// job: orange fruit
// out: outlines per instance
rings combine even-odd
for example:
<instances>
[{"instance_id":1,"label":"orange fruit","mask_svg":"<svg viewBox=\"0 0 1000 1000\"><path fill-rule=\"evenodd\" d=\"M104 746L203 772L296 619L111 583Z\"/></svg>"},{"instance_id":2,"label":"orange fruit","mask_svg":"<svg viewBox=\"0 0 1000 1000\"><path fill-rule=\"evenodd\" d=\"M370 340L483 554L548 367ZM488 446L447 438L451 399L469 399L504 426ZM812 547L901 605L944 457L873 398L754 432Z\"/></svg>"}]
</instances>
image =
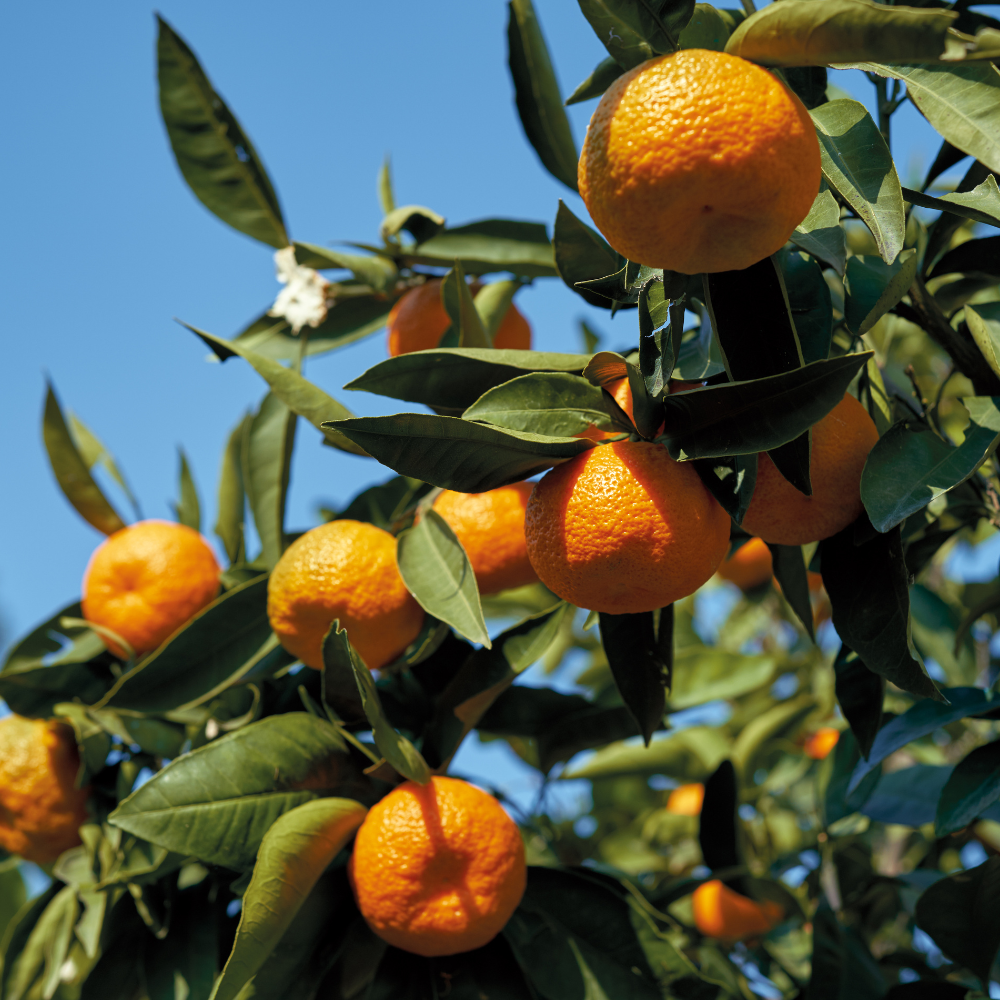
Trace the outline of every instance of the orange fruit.
<instances>
[{"instance_id":1,"label":"orange fruit","mask_svg":"<svg viewBox=\"0 0 1000 1000\"><path fill-rule=\"evenodd\" d=\"M207 541L197 531L180 524L154 519L139 522L113 533L92 554L83 578L82 611L86 620L109 629L128 643L137 656L155 649L191 618L213 601L219 590L220 567ZM107 646L117 657L126 658L127 652L112 641Z\"/></svg>"},{"instance_id":2,"label":"orange fruit","mask_svg":"<svg viewBox=\"0 0 1000 1000\"><path fill-rule=\"evenodd\" d=\"M769 900L758 902L732 890L719 880L711 880L700 885L693 894L693 907L695 923L699 931L706 936L730 942L758 938L769 932L782 918L784 910L776 903Z\"/></svg>"},{"instance_id":3,"label":"orange fruit","mask_svg":"<svg viewBox=\"0 0 1000 1000\"><path fill-rule=\"evenodd\" d=\"M633 400L630 384L627 378L621 378L608 383L604 387L614 398L630 419L634 421ZM603 431L591 424L589 429L574 436L585 438L598 442L623 433L619 431ZM667 394L672 394L702 388L703 383L678 380L670 380ZM662 432L663 427L662 423L657 433Z\"/></svg>"},{"instance_id":4,"label":"orange fruit","mask_svg":"<svg viewBox=\"0 0 1000 1000\"><path fill-rule=\"evenodd\" d=\"M451 325L451 320L441 300L441 279L432 279L408 291L394 305L387 318L388 345L389 353L392 357L416 351L436 348L441 338ZM513 303L509 307L495 334L493 346L499 349L531 349L531 326Z\"/></svg>"},{"instance_id":5,"label":"orange fruit","mask_svg":"<svg viewBox=\"0 0 1000 1000\"><path fill-rule=\"evenodd\" d=\"M817 760L824 760L836 745L839 739L840 732L834 727L823 727L808 736L805 741L804 746L805 753L811 758Z\"/></svg>"},{"instance_id":6,"label":"orange fruit","mask_svg":"<svg viewBox=\"0 0 1000 1000\"><path fill-rule=\"evenodd\" d=\"M813 492L810 497L803 494L784 478L764 452L759 455L757 479L752 499L743 521L743 529L773 544L802 545L830 537L849 525L862 513L863 507L860 495L861 476L868 454L878 439L878 431L863 405L847 393L841 402L812 428L810 471Z\"/></svg>"},{"instance_id":7,"label":"orange fruit","mask_svg":"<svg viewBox=\"0 0 1000 1000\"><path fill-rule=\"evenodd\" d=\"M525 509L534 485L529 482L520 482L482 493L466 494L444 490L434 502L433 507L452 528L469 557L481 594L491 594L536 582L538 578L528 559L524 530Z\"/></svg>"},{"instance_id":8,"label":"orange fruit","mask_svg":"<svg viewBox=\"0 0 1000 1000\"><path fill-rule=\"evenodd\" d=\"M663 447L655 443L622 441L595 447L549 471L536 485L528 503L525 526L529 560L543 583L557 595L581 607L611 614L638 613L661 608L696 591L715 571L728 550L730 519L689 464L675 462Z\"/></svg>"},{"instance_id":9,"label":"orange fruit","mask_svg":"<svg viewBox=\"0 0 1000 1000\"><path fill-rule=\"evenodd\" d=\"M689 274L745 268L779 250L808 213L819 190L821 173L819 145L810 115L799 99L769 71L740 58L716 51L686 49L646 61L618 78L605 92L591 120L578 167L579 190L598 229L618 252L632 261Z\"/></svg>"},{"instance_id":10,"label":"orange fruit","mask_svg":"<svg viewBox=\"0 0 1000 1000\"><path fill-rule=\"evenodd\" d=\"M377 669L395 660L420 633L425 613L406 588L397 566L395 538L388 532L369 523L346 519L333 521L306 532L286 549L272 572L268 584L268 616L273 629L283 647L308 666L323 670L322 642L334 619L346 630L351 644L370 669Z\"/></svg>"},{"instance_id":11,"label":"orange fruit","mask_svg":"<svg viewBox=\"0 0 1000 1000\"><path fill-rule=\"evenodd\" d=\"M519 904L526 886L525 848L518 828L492 796L459 779L436 776L425 786L406 781L371 808L358 832L347 871L361 913L374 933L393 946L424 956L442 956L468 951L485 945L501 931Z\"/></svg>"},{"instance_id":12,"label":"orange fruit","mask_svg":"<svg viewBox=\"0 0 1000 1000\"><path fill-rule=\"evenodd\" d=\"M717 572L720 577L734 584L745 592L761 586L771 580L773 573L772 557L766 543L761 538L751 538L721 564Z\"/></svg>"},{"instance_id":13,"label":"orange fruit","mask_svg":"<svg viewBox=\"0 0 1000 1000\"><path fill-rule=\"evenodd\" d=\"M666 804L667 811L681 816L699 816L701 812L704 798L704 785L700 783L693 783L679 786L671 791Z\"/></svg>"},{"instance_id":14,"label":"orange fruit","mask_svg":"<svg viewBox=\"0 0 1000 1000\"><path fill-rule=\"evenodd\" d=\"M10 715L0 721L0 847L34 863L45 864L55 861L62 852L80 844L78 829L88 818L87 802L90 789L74 787L80 763L73 730L63 723Z\"/></svg>"}]
</instances>

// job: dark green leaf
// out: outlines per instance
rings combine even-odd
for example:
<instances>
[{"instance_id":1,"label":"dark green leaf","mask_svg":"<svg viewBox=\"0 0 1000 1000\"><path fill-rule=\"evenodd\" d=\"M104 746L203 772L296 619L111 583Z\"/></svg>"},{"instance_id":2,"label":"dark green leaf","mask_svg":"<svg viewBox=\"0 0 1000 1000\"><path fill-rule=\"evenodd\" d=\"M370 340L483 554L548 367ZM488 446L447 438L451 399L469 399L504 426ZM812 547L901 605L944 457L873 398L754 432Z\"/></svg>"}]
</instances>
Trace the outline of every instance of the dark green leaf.
<instances>
[{"instance_id":1,"label":"dark green leaf","mask_svg":"<svg viewBox=\"0 0 1000 1000\"><path fill-rule=\"evenodd\" d=\"M840 736L835 747L820 765L820 784L823 819L825 825L829 826L837 821L862 809L872 794L882 775L882 767L878 766L870 772L849 795L848 790L852 775L861 757L860 751L852 731L844 731Z\"/></svg>"},{"instance_id":2,"label":"dark green leaf","mask_svg":"<svg viewBox=\"0 0 1000 1000\"><path fill-rule=\"evenodd\" d=\"M933 267L929 276L931 278L953 273L960 273L968 275L982 276L995 279L1000 277L1000 235L967 241L943 255Z\"/></svg>"},{"instance_id":3,"label":"dark green leaf","mask_svg":"<svg viewBox=\"0 0 1000 1000\"><path fill-rule=\"evenodd\" d=\"M219 480L217 505L218 511L214 531L222 542L231 564L242 562L246 558L244 532L246 501L242 469L242 451L244 438L247 433L251 418L248 414L229 435L223 454Z\"/></svg>"},{"instance_id":4,"label":"dark green leaf","mask_svg":"<svg viewBox=\"0 0 1000 1000\"><path fill-rule=\"evenodd\" d=\"M337 513L335 519L349 519L369 522L388 530L404 513L409 507L428 491L428 487L419 480L397 475L386 482L366 489L353 498L345 508Z\"/></svg>"},{"instance_id":5,"label":"dark green leaf","mask_svg":"<svg viewBox=\"0 0 1000 1000\"><path fill-rule=\"evenodd\" d=\"M239 231L277 248L284 248L289 242L277 197L258 155L233 114L215 91L190 48L160 16L157 48L160 109L177 163L190 188L204 205L223 221Z\"/></svg>"},{"instance_id":6,"label":"dark green leaf","mask_svg":"<svg viewBox=\"0 0 1000 1000\"><path fill-rule=\"evenodd\" d=\"M218 910L212 904L214 886L207 881L183 890L170 901L169 929L163 940L147 938L143 964L148 1000L175 1000L180 995L189 1000L209 1000L218 971L219 933Z\"/></svg>"},{"instance_id":7,"label":"dark green leaf","mask_svg":"<svg viewBox=\"0 0 1000 1000\"><path fill-rule=\"evenodd\" d=\"M935 197L904 187L903 192L905 200L924 208L948 213L996 227L1000 227L1000 188L994 175L990 173L982 182L970 191L964 192L954 192Z\"/></svg>"},{"instance_id":8,"label":"dark green leaf","mask_svg":"<svg viewBox=\"0 0 1000 1000\"><path fill-rule=\"evenodd\" d=\"M691 18L695 5L693 0L578 0L582 12L609 53L624 69L630 69L657 54L671 52L677 49L680 34Z\"/></svg>"},{"instance_id":9,"label":"dark green leaf","mask_svg":"<svg viewBox=\"0 0 1000 1000\"><path fill-rule=\"evenodd\" d=\"M832 303L830 291L823 276L821 267L815 260L800 253L790 252L777 254L783 274L788 297L789 306L805 363L826 359L829 355L832 337Z\"/></svg>"},{"instance_id":10,"label":"dark green leaf","mask_svg":"<svg viewBox=\"0 0 1000 1000\"><path fill-rule=\"evenodd\" d=\"M322 650L324 665L321 687L321 699L349 726L366 718L354 674L353 660L357 655L351 646L346 631L339 626L339 620L334 620L324 638Z\"/></svg>"},{"instance_id":11,"label":"dark green leaf","mask_svg":"<svg viewBox=\"0 0 1000 1000\"><path fill-rule=\"evenodd\" d=\"M452 330L457 331L458 339L457 346L461 348L488 349L493 346L485 331L482 322L476 309L460 263L456 261L454 266L445 276L441 286L441 296L442 302L452 322Z\"/></svg>"},{"instance_id":12,"label":"dark green leaf","mask_svg":"<svg viewBox=\"0 0 1000 1000\"><path fill-rule=\"evenodd\" d=\"M967 397L963 400L972 418L962 445L956 448L943 440L926 425L915 421L902 421L890 429L876 444L866 462L861 483L861 496L875 529L884 532L900 524L908 517L970 477L993 449L1000 438L1000 397Z\"/></svg>"},{"instance_id":13,"label":"dark green leaf","mask_svg":"<svg viewBox=\"0 0 1000 1000\"><path fill-rule=\"evenodd\" d=\"M905 223L903 200L898 178L890 152L877 126L863 105L856 101L844 99L828 102L810 112L817 130L820 145L823 174L827 181L859 215L871 231L880 254L887 264L893 263L903 246Z\"/></svg>"},{"instance_id":14,"label":"dark green leaf","mask_svg":"<svg viewBox=\"0 0 1000 1000\"><path fill-rule=\"evenodd\" d=\"M814 639L813 615L806 568L801 547L769 544L772 559L774 576L781 587L782 594L802 624L809 636Z\"/></svg>"},{"instance_id":15,"label":"dark green leaf","mask_svg":"<svg viewBox=\"0 0 1000 1000\"><path fill-rule=\"evenodd\" d=\"M429 615L447 623L468 640L489 647L490 639L483 616L478 588L471 564L461 544L445 520L432 508L428 508L414 525L400 533L397 539L397 557L400 573L408 590Z\"/></svg>"},{"instance_id":16,"label":"dark green leaf","mask_svg":"<svg viewBox=\"0 0 1000 1000\"><path fill-rule=\"evenodd\" d=\"M673 658L673 605L656 611L640 614L600 615L600 630L602 645L623 701L635 720L647 746L654 732L662 727L666 700L666 689L670 687Z\"/></svg>"},{"instance_id":17,"label":"dark green leaf","mask_svg":"<svg viewBox=\"0 0 1000 1000\"><path fill-rule=\"evenodd\" d=\"M854 1000L880 1000L885 994L884 978L867 945L855 929L841 925L824 894L814 916L812 969L808 989L809 1000L836 1000L849 996Z\"/></svg>"},{"instance_id":18,"label":"dark green leaf","mask_svg":"<svg viewBox=\"0 0 1000 1000\"><path fill-rule=\"evenodd\" d=\"M588 304L602 308L612 308L614 303L604 295L577 286L578 282L590 281L619 271L625 265L622 259L599 234L577 218L560 198L554 229L553 243L556 266L564 283L580 295Z\"/></svg>"},{"instance_id":19,"label":"dark green leaf","mask_svg":"<svg viewBox=\"0 0 1000 1000\"><path fill-rule=\"evenodd\" d=\"M824 182L807 216L796 228L789 239L797 246L835 269L837 273L843 275L846 261L846 245L844 231L840 224L840 206L830 190Z\"/></svg>"},{"instance_id":20,"label":"dark green leaf","mask_svg":"<svg viewBox=\"0 0 1000 1000\"><path fill-rule=\"evenodd\" d=\"M608 56L599 63L591 74L579 85L565 102L567 106L601 96L604 92L624 71L614 58Z\"/></svg>"},{"instance_id":21,"label":"dark green leaf","mask_svg":"<svg viewBox=\"0 0 1000 1000\"><path fill-rule=\"evenodd\" d=\"M755 773L758 755L777 740L790 739L807 715L817 708L817 699L811 694L805 693L783 701L779 701L762 713L753 717L740 731L732 745L731 756L733 763L741 775L747 778Z\"/></svg>"},{"instance_id":22,"label":"dark green leaf","mask_svg":"<svg viewBox=\"0 0 1000 1000\"><path fill-rule=\"evenodd\" d=\"M72 411L67 411L66 417L70 433L76 446L88 469L92 469L95 464L100 464L123 490L138 519L142 517L139 504L111 453L89 428Z\"/></svg>"},{"instance_id":23,"label":"dark green leaf","mask_svg":"<svg viewBox=\"0 0 1000 1000\"><path fill-rule=\"evenodd\" d=\"M326 798L306 803L280 816L263 837L249 887L243 898L240 922L232 951L212 994L213 1000L236 1000L245 984L260 970L291 924L324 870L348 842L364 818L366 810L361 804L348 799Z\"/></svg>"},{"instance_id":24,"label":"dark green leaf","mask_svg":"<svg viewBox=\"0 0 1000 1000\"><path fill-rule=\"evenodd\" d=\"M176 759L123 801L108 819L111 823L137 836L182 854L238 871L249 866L266 831L280 815L314 798L323 791L344 793L357 781L344 744L331 724L306 713L292 712L261 719Z\"/></svg>"},{"instance_id":25,"label":"dark green leaf","mask_svg":"<svg viewBox=\"0 0 1000 1000\"><path fill-rule=\"evenodd\" d=\"M442 231L403 256L404 263L450 267L458 260L466 273L479 275L499 271L508 271L523 277L557 276L551 246L544 224L509 219L487 219Z\"/></svg>"},{"instance_id":26,"label":"dark green leaf","mask_svg":"<svg viewBox=\"0 0 1000 1000\"><path fill-rule=\"evenodd\" d=\"M274 568L285 547L284 519L292 453L294 446L297 416L275 393L269 392L264 398L257 413L251 419L243 445L242 464L246 491L262 548L261 557L268 568Z\"/></svg>"},{"instance_id":27,"label":"dark green leaf","mask_svg":"<svg viewBox=\"0 0 1000 1000\"><path fill-rule=\"evenodd\" d=\"M966 305L964 311L964 317L967 328L981 353L995 373L1000 377L1000 324L992 319L983 319L971 306Z\"/></svg>"},{"instance_id":28,"label":"dark green leaf","mask_svg":"<svg viewBox=\"0 0 1000 1000\"><path fill-rule=\"evenodd\" d=\"M347 384L344 388L363 391L462 413L488 390L529 372L556 372L581 373L591 359L589 355L562 354L528 351L483 349L439 348L407 354L381 362Z\"/></svg>"},{"instance_id":29,"label":"dark green leaf","mask_svg":"<svg viewBox=\"0 0 1000 1000\"><path fill-rule=\"evenodd\" d=\"M398 276L398 270L390 257L376 255L364 256L346 254L313 244L294 241L296 262L300 265L318 270L335 269L350 270L357 280L369 286L376 292L383 293L390 289Z\"/></svg>"},{"instance_id":30,"label":"dark green leaf","mask_svg":"<svg viewBox=\"0 0 1000 1000\"><path fill-rule=\"evenodd\" d=\"M60 983L60 974L70 945L73 939L73 931L79 912L76 887L62 886L52 897L42 897L46 902L14 962L4 964L2 985L4 1000L21 1000L31 994L42 997L52 997Z\"/></svg>"},{"instance_id":31,"label":"dark green leaf","mask_svg":"<svg viewBox=\"0 0 1000 1000\"><path fill-rule=\"evenodd\" d=\"M769 684L774 678L778 664L773 656L736 654L717 648L697 648L677 653L674 659L672 686L669 695L669 711L678 711L718 699L736 698Z\"/></svg>"},{"instance_id":32,"label":"dark green leaf","mask_svg":"<svg viewBox=\"0 0 1000 1000\"><path fill-rule=\"evenodd\" d=\"M475 308L491 345L511 305L516 292L523 286L519 280L500 280L484 285L474 297Z\"/></svg>"},{"instance_id":33,"label":"dark green leaf","mask_svg":"<svg viewBox=\"0 0 1000 1000\"><path fill-rule=\"evenodd\" d=\"M524 479L578 455L592 446L588 440L508 431L454 417L419 414L399 414L387 417L361 418L335 422L334 426L383 464L403 475L413 476L433 485L462 492L483 492Z\"/></svg>"},{"instance_id":34,"label":"dark green leaf","mask_svg":"<svg viewBox=\"0 0 1000 1000\"><path fill-rule=\"evenodd\" d=\"M917 272L917 252L913 249L902 251L891 265L887 265L879 256L852 255L846 266L845 291L845 321L850 330L857 335L865 334L908 293Z\"/></svg>"},{"instance_id":35,"label":"dark green leaf","mask_svg":"<svg viewBox=\"0 0 1000 1000\"><path fill-rule=\"evenodd\" d=\"M988 806L1000 799L1000 741L996 741L977 748L964 757L955 767L945 785L938 803L935 821L935 833L939 838L962 830L976 820Z\"/></svg>"},{"instance_id":36,"label":"dark green leaf","mask_svg":"<svg viewBox=\"0 0 1000 1000\"><path fill-rule=\"evenodd\" d=\"M738 789L735 769L731 761L724 759L705 783L705 793L699 823L699 842L705 865L714 872L740 867L744 864L737 836L737 821ZM739 881L731 886L739 891L746 891Z\"/></svg>"},{"instance_id":37,"label":"dark green leaf","mask_svg":"<svg viewBox=\"0 0 1000 1000\"><path fill-rule=\"evenodd\" d=\"M885 694L886 678L867 669L860 657L845 645L841 645L834 663L836 696L842 712L849 724L862 756L868 757L881 724L882 710Z\"/></svg>"},{"instance_id":38,"label":"dark green leaf","mask_svg":"<svg viewBox=\"0 0 1000 1000\"><path fill-rule=\"evenodd\" d=\"M391 214L396 208L391 171L390 160L387 155L379 171L377 187L380 206L385 217Z\"/></svg>"},{"instance_id":39,"label":"dark green leaf","mask_svg":"<svg viewBox=\"0 0 1000 1000\"><path fill-rule=\"evenodd\" d=\"M758 454L727 456L712 459L694 460L692 464L705 485L736 523L741 524L751 502L757 476Z\"/></svg>"},{"instance_id":40,"label":"dark green leaf","mask_svg":"<svg viewBox=\"0 0 1000 1000\"><path fill-rule=\"evenodd\" d=\"M853 523L836 535L820 543L823 582L831 599L833 623L841 640L857 653L869 669L917 697L942 700L942 696L910 649L908 620L909 614L908 580L898 528L874 536L861 544L857 544L856 527Z\"/></svg>"},{"instance_id":41,"label":"dark green leaf","mask_svg":"<svg viewBox=\"0 0 1000 1000\"><path fill-rule=\"evenodd\" d=\"M695 48L723 52L732 31L745 16L744 11L731 9L719 10L707 3L696 3L690 20L680 33L678 43L680 48Z\"/></svg>"},{"instance_id":42,"label":"dark green leaf","mask_svg":"<svg viewBox=\"0 0 1000 1000\"><path fill-rule=\"evenodd\" d=\"M578 154L545 41L531 0L511 0L508 5L508 62L515 89L516 105L525 134L548 172L575 192Z\"/></svg>"},{"instance_id":43,"label":"dark green leaf","mask_svg":"<svg viewBox=\"0 0 1000 1000\"><path fill-rule=\"evenodd\" d=\"M92 477L88 466L77 447L68 427L52 385L48 382L43 421L43 437L50 464L60 489L79 514L96 529L108 535L126 526Z\"/></svg>"},{"instance_id":44,"label":"dark green leaf","mask_svg":"<svg viewBox=\"0 0 1000 1000\"><path fill-rule=\"evenodd\" d=\"M438 213L425 207L416 205L405 205L397 208L386 214L380 226L380 235L383 240L390 240L397 236L399 232L404 230L410 233L418 244L431 239L441 231L445 224L445 218Z\"/></svg>"},{"instance_id":45,"label":"dark green leaf","mask_svg":"<svg viewBox=\"0 0 1000 1000\"><path fill-rule=\"evenodd\" d=\"M179 448L179 500L174 506L175 515L178 522L197 531L201 531L201 516L200 503L196 486L183 448Z\"/></svg>"},{"instance_id":46,"label":"dark green leaf","mask_svg":"<svg viewBox=\"0 0 1000 1000\"><path fill-rule=\"evenodd\" d=\"M1000 858L992 857L979 866L941 879L926 890L917 902L916 917L918 925L929 934L948 957L973 971L986 989L991 968L1000 943Z\"/></svg>"}]
</instances>

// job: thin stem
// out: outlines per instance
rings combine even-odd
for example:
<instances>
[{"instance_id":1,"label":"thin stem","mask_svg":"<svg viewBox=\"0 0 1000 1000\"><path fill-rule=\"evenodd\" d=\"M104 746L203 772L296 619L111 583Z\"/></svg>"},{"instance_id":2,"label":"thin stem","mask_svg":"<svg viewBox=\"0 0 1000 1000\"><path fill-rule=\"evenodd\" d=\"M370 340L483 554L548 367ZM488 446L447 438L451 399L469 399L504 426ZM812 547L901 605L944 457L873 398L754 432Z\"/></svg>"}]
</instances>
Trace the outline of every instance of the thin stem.
<instances>
[{"instance_id":1,"label":"thin stem","mask_svg":"<svg viewBox=\"0 0 1000 1000\"><path fill-rule=\"evenodd\" d=\"M378 764L382 762L384 758L374 755L366 745L353 736L354 735L340 725L337 728L340 735L359 750L372 761L373 764Z\"/></svg>"},{"instance_id":2,"label":"thin stem","mask_svg":"<svg viewBox=\"0 0 1000 1000\"><path fill-rule=\"evenodd\" d=\"M751 15L756 12L756 8L754 4L753 0L741 0L742 5L747 16Z\"/></svg>"},{"instance_id":3,"label":"thin stem","mask_svg":"<svg viewBox=\"0 0 1000 1000\"><path fill-rule=\"evenodd\" d=\"M298 374L302 374L305 360L307 353L309 341L309 327L303 327L299 334L299 353L295 363L295 370Z\"/></svg>"}]
</instances>

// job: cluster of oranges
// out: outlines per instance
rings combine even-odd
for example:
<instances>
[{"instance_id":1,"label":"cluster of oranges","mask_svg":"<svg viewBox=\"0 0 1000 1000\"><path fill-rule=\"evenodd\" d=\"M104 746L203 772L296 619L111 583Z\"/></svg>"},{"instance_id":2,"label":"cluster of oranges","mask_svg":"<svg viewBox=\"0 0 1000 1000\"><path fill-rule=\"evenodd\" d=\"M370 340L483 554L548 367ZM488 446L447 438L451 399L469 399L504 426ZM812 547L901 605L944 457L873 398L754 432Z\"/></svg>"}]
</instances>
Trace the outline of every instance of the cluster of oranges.
<instances>
[{"instance_id":1,"label":"cluster of oranges","mask_svg":"<svg viewBox=\"0 0 1000 1000\"><path fill-rule=\"evenodd\" d=\"M849 395L812 430L811 497L792 487L763 453L744 528L756 537L729 557L731 520L689 464L677 462L656 442L588 433L595 447L549 471L537 484L518 483L478 495L440 491L432 503L463 545L483 595L540 581L563 600L610 615L660 609L694 592L716 572L748 591L772 578L768 544L801 545L831 536L860 515L860 472L878 433L863 407ZM723 53L688 50L650 60L619 77L603 97L591 121L579 168L579 188L594 221L613 247L630 260L688 274L744 268L780 249L811 206L820 184L819 150L811 120L798 98L771 73ZM503 927L522 898L526 881L524 845L517 827L492 797L459 780L435 775L427 786L404 782L371 809L356 838L348 872L362 914L384 941L423 955L446 955L484 945ZM323 669L322 639L337 619L369 669L379 669L395 661L423 629L424 611L408 591L398 569L394 534L368 523L337 519L305 533L286 550L268 579L268 615L281 644L310 668ZM190 528L145 520L112 535L95 551L83 580L83 611L117 657L134 660L155 650L218 596L221 570L206 540ZM62 724L11 717L0 723L0 846L34 860L49 861L76 842L89 790L75 787L79 761L71 730ZM756 903L715 880L700 885L693 898L695 921L704 934L735 941L765 934L782 915L775 903ZM393 308L386 324L391 356L436 347L452 323L441 302L441 279L430 279L408 291ZM513 304L494 333L496 348L530 349L531 327ZM691 817L700 813L704 788L690 784L672 792L667 809ZM810 757L826 756L837 737L821 730L805 746ZM633 413L627 382L610 387L627 416ZM699 384L679 383L671 391L698 391Z\"/></svg>"}]
</instances>

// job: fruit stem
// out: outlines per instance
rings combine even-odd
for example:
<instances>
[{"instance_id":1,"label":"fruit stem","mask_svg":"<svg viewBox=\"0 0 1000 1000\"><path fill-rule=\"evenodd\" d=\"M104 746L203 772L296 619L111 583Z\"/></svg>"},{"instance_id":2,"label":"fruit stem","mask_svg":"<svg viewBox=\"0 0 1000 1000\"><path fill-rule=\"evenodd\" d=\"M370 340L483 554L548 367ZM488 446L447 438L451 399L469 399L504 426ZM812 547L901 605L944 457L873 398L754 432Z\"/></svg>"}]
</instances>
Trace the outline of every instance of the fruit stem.
<instances>
[{"instance_id":1,"label":"fruit stem","mask_svg":"<svg viewBox=\"0 0 1000 1000\"><path fill-rule=\"evenodd\" d=\"M756 8L754 4L753 0L741 0L742 5L748 17L756 12Z\"/></svg>"}]
</instances>

